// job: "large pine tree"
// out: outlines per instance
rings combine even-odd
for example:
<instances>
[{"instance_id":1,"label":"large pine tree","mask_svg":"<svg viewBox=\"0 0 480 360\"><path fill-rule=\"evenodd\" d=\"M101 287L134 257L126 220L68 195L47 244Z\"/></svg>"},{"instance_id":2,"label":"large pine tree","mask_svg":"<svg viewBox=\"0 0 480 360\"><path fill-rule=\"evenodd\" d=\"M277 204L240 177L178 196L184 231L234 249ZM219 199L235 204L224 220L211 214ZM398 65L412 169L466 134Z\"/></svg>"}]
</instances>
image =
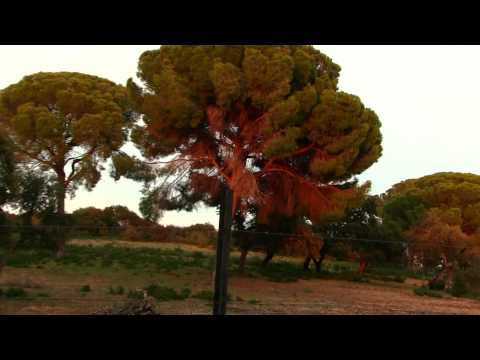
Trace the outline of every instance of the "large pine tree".
<instances>
[{"instance_id":1,"label":"large pine tree","mask_svg":"<svg viewBox=\"0 0 480 360\"><path fill-rule=\"evenodd\" d=\"M191 203L202 201L215 204L223 181L234 193L234 211L245 209L253 204L259 207L258 221L267 221L268 216L274 212L287 216L305 216L313 220L320 218L326 209L340 203L336 199L344 192L336 186L369 168L381 155L381 124L375 113L364 106L358 97L337 90L340 67L313 46L274 45L266 46L240 45L231 46L217 45L168 45L156 50L145 52L139 59L138 76L143 84L137 85L132 79L128 83L129 93L137 112L143 114L143 123L133 130L132 139L154 167L160 183L149 192L148 210L155 203L164 208L175 208L180 198ZM132 169L136 163L125 156L115 158L116 176L127 175L134 177ZM163 157L171 157L162 164Z\"/></svg>"}]
</instances>

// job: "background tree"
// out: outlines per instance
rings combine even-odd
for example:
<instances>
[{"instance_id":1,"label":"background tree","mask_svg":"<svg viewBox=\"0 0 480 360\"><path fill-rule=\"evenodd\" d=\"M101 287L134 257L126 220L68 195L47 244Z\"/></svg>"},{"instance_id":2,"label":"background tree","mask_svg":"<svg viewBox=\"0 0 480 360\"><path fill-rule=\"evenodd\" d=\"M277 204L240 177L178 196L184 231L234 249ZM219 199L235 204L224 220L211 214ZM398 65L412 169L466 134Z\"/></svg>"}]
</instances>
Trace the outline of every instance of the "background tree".
<instances>
[{"instance_id":1,"label":"background tree","mask_svg":"<svg viewBox=\"0 0 480 360\"><path fill-rule=\"evenodd\" d=\"M247 45L229 46L216 45L196 46L181 46L177 45L146 52L139 59L138 77L142 80L142 87L129 80L128 89L136 111L143 114L143 124L133 128L132 139L153 167L153 175L159 181L148 189L149 204L161 204L160 208L178 204L178 199L188 199L189 203L205 201L215 203L223 183L234 192L234 211L247 209L253 205L258 206L257 221L267 223L269 215L275 211L285 216L304 216L312 220L318 219L329 208L335 207L341 190L337 185L370 167L381 155L380 121L372 110L365 108L358 97L337 91L340 67L325 55L311 46L251 46ZM130 169L140 163L123 155L114 160L115 164L130 165L117 168L116 176L132 176ZM158 158L171 157L163 163Z\"/></svg>"},{"instance_id":2,"label":"background tree","mask_svg":"<svg viewBox=\"0 0 480 360\"><path fill-rule=\"evenodd\" d=\"M466 247L466 239L475 239L480 229L480 176L472 174L454 173L439 173L416 179L410 179L395 185L382 196L384 201L384 221L390 236L400 237L409 242L409 258L417 257L423 264L431 267L438 264L442 260L444 264L450 264L456 256L452 255L460 252L464 254L471 252L475 244L471 240ZM419 246L420 242L425 246Z\"/></svg>"},{"instance_id":3,"label":"background tree","mask_svg":"<svg viewBox=\"0 0 480 360\"><path fill-rule=\"evenodd\" d=\"M12 144L0 127L0 246L8 244L10 239L10 234L11 232L9 226L11 225L8 219L7 214L3 211L2 207L14 198L15 194L15 173L16 167Z\"/></svg>"},{"instance_id":4,"label":"background tree","mask_svg":"<svg viewBox=\"0 0 480 360\"><path fill-rule=\"evenodd\" d=\"M13 149L13 145L5 134L0 127L0 210L1 212L1 207L5 205L7 202L13 198L15 190L15 174L16 166Z\"/></svg>"},{"instance_id":5,"label":"background tree","mask_svg":"<svg viewBox=\"0 0 480 360\"><path fill-rule=\"evenodd\" d=\"M426 209L437 208L459 215L459 225L464 232L468 234L474 234L480 227L480 175L460 173L444 172L427 176L417 179L409 179L393 186L384 196L385 202L387 203L392 200L405 196L415 197L421 202Z\"/></svg>"},{"instance_id":6,"label":"background tree","mask_svg":"<svg viewBox=\"0 0 480 360\"><path fill-rule=\"evenodd\" d=\"M57 242L62 238L56 238L57 233L43 229L34 228L34 225L39 225L42 227L52 225L45 223L44 218L48 214L56 213L56 185L55 178L49 174L36 170L25 168L18 171L17 176L17 192L15 202L11 204L14 209L18 210L20 221L20 239L15 247L53 247L58 246ZM52 234L51 239L47 239L44 235L47 233Z\"/></svg>"},{"instance_id":7,"label":"background tree","mask_svg":"<svg viewBox=\"0 0 480 360\"><path fill-rule=\"evenodd\" d=\"M78 186L83 184L89 189L93 188L100 179L103 161L122 146L127 136L126 126L133 119L133 115L128 109L125 88L107 80L85 74L62 72L58 73L40 73L24 77L21 81L4 89L0 94L0 113L1 125L8 133L9 138L13 141L15 151L21 161L35 165L44 170L53 171L57 179L57 212L62 216L65 212L65 196L68 191L73 195Z\"/></svg>"}]
</instances>

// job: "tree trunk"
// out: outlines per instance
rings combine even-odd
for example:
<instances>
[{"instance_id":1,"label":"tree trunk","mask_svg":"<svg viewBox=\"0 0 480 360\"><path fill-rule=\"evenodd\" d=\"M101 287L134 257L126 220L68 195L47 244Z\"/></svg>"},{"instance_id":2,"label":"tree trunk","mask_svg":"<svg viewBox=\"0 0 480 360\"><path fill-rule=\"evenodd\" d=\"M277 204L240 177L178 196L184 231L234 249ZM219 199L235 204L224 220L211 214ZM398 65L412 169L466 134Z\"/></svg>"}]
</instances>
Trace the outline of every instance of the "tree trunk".
<instances>
[{"instance_id":1,"label":"tree trunk","mask_svg":"<svg viewBox=\"0 0 480 360\"><path fill-rule=\"evenodd\" d=\"M239 271L242 275L244 273L245 269L246 260L248 252L248 250L242 248L239 263Z\"/></svg>"},{"instance_id":2,"label":"tree trunk","mask_svg":"<svg viewBox=\"0 0 480 360\"><path fill-rule=\"evenodd\" d=\"M65 174L63 170L57 172L58 178L58 185L56 197L57 203L57 221L56 221L59 226L64 226L65 208L66 189L65 186ZM62 258L65 254L65 241L66 243L65 229L60 228L56 228L54 232L56 237L57 249L56 254L57 258Z\"/></svg>"},{"instance_id":3,"label":"tree trunk","mask_svg":"<svg viewBox=\"0 0 480 360\"><path fill-rule=\"evenodd\" d=\"M57 214L61 216L65 215L65 199L66 195L65 182L65 176L64 172L60 172L56 175L58 175L58 185L56 197L57 203Z\"/></svg>"},{"instance_id":4,"label":"tree trunk","mask_svg":"<svg viewBox=\"0 0 480 360\"><path fill-rule=\"evenodd\" d=\"M325 240L321 250L320 251L320 256L318 261L316 261L314 260L316 268L316 272L319 273L320 273L322 269L322 265L325 258L329 249L329 246Z\"/></svg>"}]
</instances>

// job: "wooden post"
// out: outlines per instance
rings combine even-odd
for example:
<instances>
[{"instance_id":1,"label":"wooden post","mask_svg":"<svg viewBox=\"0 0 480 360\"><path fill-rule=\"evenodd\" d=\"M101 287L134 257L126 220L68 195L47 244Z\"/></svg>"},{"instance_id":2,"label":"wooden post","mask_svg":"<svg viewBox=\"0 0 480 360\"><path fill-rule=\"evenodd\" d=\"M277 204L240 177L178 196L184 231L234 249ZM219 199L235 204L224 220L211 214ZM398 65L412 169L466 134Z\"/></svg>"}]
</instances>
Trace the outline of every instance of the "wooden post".
<instances>
[{"instance_id":1,"label":"wooden post","mask_svg":"<svg viewBox=\"0 0 480 360\"><path fill-rule=\"evenodd\" d=\"M228 264L229 258L231 237L232 215L232 200L233 198L231 189L225 186L220 207L220 214L218 238L217 244L216 263L214 293L213 315L225 315L228 292L227 288L228 268Z\"/></svg>"}]
</instances>

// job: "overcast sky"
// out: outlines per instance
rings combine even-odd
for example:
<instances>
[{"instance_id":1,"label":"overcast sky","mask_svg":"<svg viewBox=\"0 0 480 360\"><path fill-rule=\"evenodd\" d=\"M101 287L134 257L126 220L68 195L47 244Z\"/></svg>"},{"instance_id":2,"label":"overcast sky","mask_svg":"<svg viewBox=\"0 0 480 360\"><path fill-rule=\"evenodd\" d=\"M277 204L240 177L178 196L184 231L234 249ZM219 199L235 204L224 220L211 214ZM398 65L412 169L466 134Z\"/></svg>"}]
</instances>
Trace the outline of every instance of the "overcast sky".
<instances>
[{"instance_id":1,"label":"overcast sky","mask_svg":"<svg viewBox=\"0 0 480 360\"><path fill-rule=\"evenodd\" d=\"M382 158L361 176L360 180L371 180L373 184L372 194L381 193L394 184L405 179L419 177L441 171L456 171L480 174L480 162L478 144L480 128L480 46L326 46L318 45L320 49L342 67L340 90L360 96L364 104L375 111L383 123L382 131L384 152ZM159 47L157 45L145 46L0 46L0 89L19 81L23 76L42 71L74 71L100 76L125 85L127 78L135 76L138 58L143 51ZM112 205L124 205L137 212L141 186L129 180L122 180L116 183L105 175L93 191L80 190L73 200L68 199L66 205L67 211L72 211L80 207L93 206L100 208ZM193 213L175 212L168 213L160 220L162 224L186 225L209 222L216 226L218 221L214 209L203 209Z\"/></svg>"}]
</instances>

